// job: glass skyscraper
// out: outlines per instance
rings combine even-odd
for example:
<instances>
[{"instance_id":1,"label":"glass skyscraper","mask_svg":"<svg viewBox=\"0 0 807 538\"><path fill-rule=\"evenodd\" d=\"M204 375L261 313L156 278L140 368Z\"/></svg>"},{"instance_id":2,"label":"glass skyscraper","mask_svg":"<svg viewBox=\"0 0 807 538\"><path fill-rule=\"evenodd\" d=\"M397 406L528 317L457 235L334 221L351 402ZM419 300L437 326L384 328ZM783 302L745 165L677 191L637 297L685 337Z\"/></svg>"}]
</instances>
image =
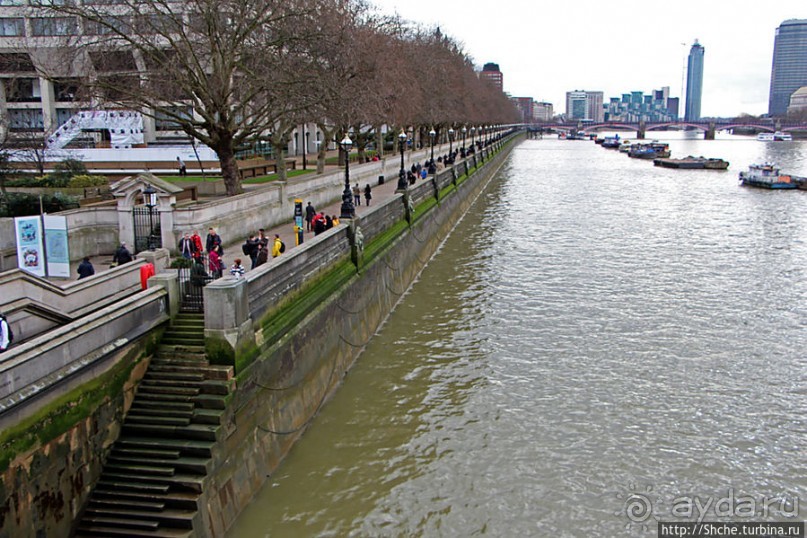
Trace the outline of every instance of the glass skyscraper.
<instances>
[{"instance_id":1,"label":"glass skyscraper","mask_svg":"<svg viewBox=\"0 0 807 538\"><path fill-rule=\"evenodd\" d=\"M701 103L703 82L704 54L705 50L703 46L699 44L697 38L691 48L688 60L686 91L685 115L684 119L688 121L696 121L700 119L701 115Z\"/></svg>"},{"instance_id":2,"label":"glass skyscraper","mask_svg":"<svg viewBox=\"0 0 807 538\"><path fill-rule=\"evenodd\" d=\"M791 19L785 21L776 29L769 99L769 116L785 116L791 95L802 86L807 86L807 19Z\"/></svg>"}]
</instances>

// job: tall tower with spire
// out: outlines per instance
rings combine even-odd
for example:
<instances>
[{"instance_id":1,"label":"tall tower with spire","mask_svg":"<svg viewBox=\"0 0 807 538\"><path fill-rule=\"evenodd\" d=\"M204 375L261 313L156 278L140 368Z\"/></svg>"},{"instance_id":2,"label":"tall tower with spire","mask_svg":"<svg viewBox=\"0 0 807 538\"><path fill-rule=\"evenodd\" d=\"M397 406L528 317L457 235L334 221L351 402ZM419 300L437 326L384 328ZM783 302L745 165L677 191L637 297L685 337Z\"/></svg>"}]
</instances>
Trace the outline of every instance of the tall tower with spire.
<instances>
[{"instance_id":1,"label":"tall tower with spire","mask_svg":"<svg viewBox=\"0 0 807 538\"><path fill-rule=\"evenodd\" d=\"M705 49L696 39L691 48L688 61L686 88L685 121L698 121L701 117L701 104L703 83L704 55Z\"/></svg>"}]
</instances>

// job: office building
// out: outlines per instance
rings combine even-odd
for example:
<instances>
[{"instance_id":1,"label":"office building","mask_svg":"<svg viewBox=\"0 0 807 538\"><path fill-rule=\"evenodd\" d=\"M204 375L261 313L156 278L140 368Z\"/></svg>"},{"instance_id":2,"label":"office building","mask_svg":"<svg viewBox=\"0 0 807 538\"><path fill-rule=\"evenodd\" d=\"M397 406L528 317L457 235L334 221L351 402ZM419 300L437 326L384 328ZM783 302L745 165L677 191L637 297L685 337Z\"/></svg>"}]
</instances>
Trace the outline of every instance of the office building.
<instances>
[{"instance_id":1,"label":"office building","mask_svg":"<svg viewBox=\"0 0 807 538\"><path fill-rule=\"evenodd\" d=\"M782 22L776 30L774 45L773 60L769 98L769 115L774 117L786 115L791 95L801 87L807 85L807 19L792 19Z\"/></svg>"},{"instance_id":2,"label":"office building","mask_svg":"<svg viewBox=\"0 0 807 538\"><path fill-rule=\"evenodd\" d=\"M500 70L498 64L492 63L485 63L479 75L481 78L490 82L501 91L503 91L503 75Z\"/></svg>"},{"instance_id":3,"label":"office building","mask_svg":"<svg viewBox=\"0 0 807 538\"><path fill-rule=\"evenodd\" d=\"M575 119L596 122L602 122L604 118L603 111L603 100L604 92L600 91L592 91L576 90L566 93L566 113L567 119L571 120Z\"/></svg>"},{"instance_id":4,"label":"office building","mask_svg":"<svg viewBox=\"0 0 807 538\"><path fill-rule=\"evenodd\" d=\"M669 87L665 86L658 90L654 90L649 94L643 94L640 90L624 94L620 97L611 97L609 102L604 104L604 121L612 121L637 122L641 121L652 122L669 122L676 121L678 117L678 98L669 98Z\"/></svg>"},{"instance_id":5,"label":"office building","mask_svg":"<svg viewBox=\"0 0 807 538\"><path fill-rule=\"evenodd\" d=\"M552 120L554 115L553 104L548 102L535 102L533 106L533 120L537 122L544 122Z\"/></svg>"},{"instance_id":6,"label":"office building","mask_svg":"<svg viewBox=\"0 0 807 538\"><path fill-rule=\"evenodd\" d=\"M698 121L701 117L701 104L703 84L704 58L705 48L696 41L691 48L688 60L686 87L685 121Z\"/></svg>"}]
</instances>

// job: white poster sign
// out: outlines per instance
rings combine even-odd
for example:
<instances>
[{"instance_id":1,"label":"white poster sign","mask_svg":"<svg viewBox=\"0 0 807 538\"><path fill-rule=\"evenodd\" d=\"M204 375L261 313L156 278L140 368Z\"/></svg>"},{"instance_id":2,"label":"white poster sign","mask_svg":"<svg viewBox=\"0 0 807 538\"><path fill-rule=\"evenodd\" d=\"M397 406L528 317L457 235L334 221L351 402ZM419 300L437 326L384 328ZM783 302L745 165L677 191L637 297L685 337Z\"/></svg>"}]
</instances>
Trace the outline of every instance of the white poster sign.
<instances>
[{"instance_id":1,"label":"white poster sign","mask_svg":"<svg viewBox=\"0 0 807 538\"><path fill-rule=\"evenodd\" d=\"M45 229L44 234L46 248L47 276L70 278L70 262L68 246L67 221L66 217L45 215L44 220Z\"/></svg>"},{"instance_id":2,"label":"white poster sign","mask_svg":"<svg viewBox=\"0 0 807 538\"><path fill-rule=\"evenodd\" d=\"M15 217L15 223L18 263L19 268L38 276L45 277L45 262L43 248L43 238L41 220L39 216L32 216L30 217Z\"/></svg>"}]
</instances>

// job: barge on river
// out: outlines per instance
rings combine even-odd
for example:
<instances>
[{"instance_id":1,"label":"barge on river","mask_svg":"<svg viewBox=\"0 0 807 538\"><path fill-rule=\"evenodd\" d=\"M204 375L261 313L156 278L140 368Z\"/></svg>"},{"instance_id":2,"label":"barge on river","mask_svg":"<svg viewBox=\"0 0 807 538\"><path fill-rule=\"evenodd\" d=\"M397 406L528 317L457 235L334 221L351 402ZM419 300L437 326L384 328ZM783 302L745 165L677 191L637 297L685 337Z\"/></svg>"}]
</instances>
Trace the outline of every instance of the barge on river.
<instances>
[{"instance_id":1,"label":"barge on river","mask_svg":"<svg viewBox=\"0 0 807 538\"><path fill-rule=\"evenodd\" d=\"M710 158L689 156L681 159L665 158L654 159L654 165L668 168L687 169L725 170L729 167L729 162L719 158Z\"/></svg>"}]
</instances>

